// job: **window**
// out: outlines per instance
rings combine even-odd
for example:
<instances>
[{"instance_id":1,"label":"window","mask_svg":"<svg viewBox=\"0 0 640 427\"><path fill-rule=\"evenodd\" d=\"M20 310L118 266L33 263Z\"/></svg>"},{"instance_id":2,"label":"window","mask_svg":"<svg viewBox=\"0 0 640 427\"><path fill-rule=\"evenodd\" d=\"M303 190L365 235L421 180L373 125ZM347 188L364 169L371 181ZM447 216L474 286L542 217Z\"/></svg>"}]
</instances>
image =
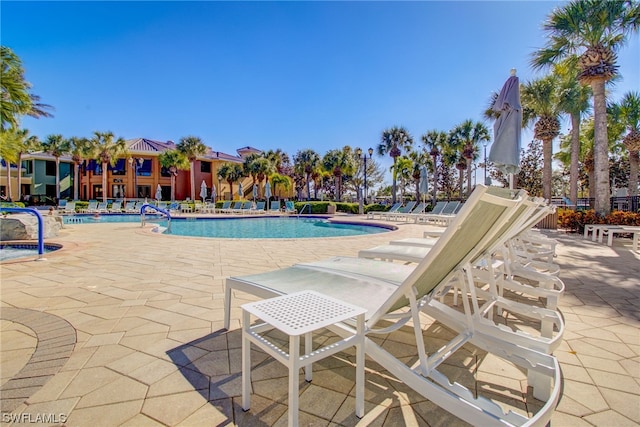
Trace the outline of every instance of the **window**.
<instances>
[{"instance_id":1,"label":"window","mask_svg":"<svg viewBox=\"0 0 640 427\"><path fill-rule=\"evenodd\" d=\"M169 168L163 167L161 169L161 176L166 177L170 177L171 175Z\"/></svg>"},{"instance_id":2,"label":"window","mask_svg":"<svg viewBox=\"0 0 640 427\"><path fill-rule=\"evenodd\" d=\"M209 162L200 162L200 171L203 173L211 173L211 163Z\"/></svg>"},{"instance_id":3,"label":"window","mask_svg":"<svg viewBox=\"0 0 640 427\"><path fill-rule=\"evenodd\" d=\"M114 165L113 166L109 165L108 168L111 171L112 175L120 175L118 176L126 175L126 164L127 164L125 159L118 159Z\"/></svg>"},{"instance_id":4,"label":"window","mask_svg":"<svg viewBox=\"0 0 640 427\"><path fill-rule=\"evenodd\" d=\"M55 176L56 174L56 163L53 161L45 161L46 165L45 174L48 176Z\"/></svg>"},{"instance_id":5,"label":"window","mask_svg":"<svg viewBox=\"0 0 640 427\"><path fill-rule=\"evenodd\" d=\"M138 175L139 176L151 176L151 169L152 163L150 159L143 159L143 160L142 164L138 163L138 169L137 167Z\"/></svg>"},{"instance_id":6,"label":"window","mask_svg":"<svg viewBox=\"0 0 640 427\"><path fill-rule=\"evenodd\" d=\"M26 160L22 162L22 169L23 167L24 174L29 175L33 174L33 161L31 160Z\"/></svg>"}]
</instances>

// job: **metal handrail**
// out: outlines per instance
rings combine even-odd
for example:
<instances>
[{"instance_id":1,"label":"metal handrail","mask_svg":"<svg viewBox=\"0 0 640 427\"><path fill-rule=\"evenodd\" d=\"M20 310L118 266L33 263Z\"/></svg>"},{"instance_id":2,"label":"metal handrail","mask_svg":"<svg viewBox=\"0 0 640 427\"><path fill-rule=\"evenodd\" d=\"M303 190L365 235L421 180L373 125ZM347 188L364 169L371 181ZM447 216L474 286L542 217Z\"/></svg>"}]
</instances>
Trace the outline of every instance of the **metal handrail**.
<instances>
[{"instance_id":1,"label":"metal handrail","mask_svg":"<svg viewBox=\"0 0 640 427\"><path fill-rule=\"evenodd\" d=\"M144 227L146 223L145 211L149 208L153 209L157 212L162 214L167 217L168 223L168 228L170 231L171 219L170 211L163 209L151 204L143 204L140 209L141 221L141 226Z\"/></svg>"},{"instance_id":2,"label":"metal handrail","mask_svg":"<svg viewBox=\"0 0 640 427\"><path fill-rule=\"evenodd\" d=\"M0 207L0 212L19 212L28 213L36 216L38 223L38 260L44 260L43 256L44 252L44 220L42 216L38 210L31 208L9 207Z\"/></svg>"},{"instance_id":3,"label":"metal handrail","mask_svg":"<svg viewBox=\"0 0 640 427\"><path fill-rule=\"evenodd\" d=\"M310 207L309 208L310 215L312 213L312 209L310 204L308 203L306 203L301 209L298 213L298 219L300 216L304 211L306 207Z\"/></svg>"}]
</instances>

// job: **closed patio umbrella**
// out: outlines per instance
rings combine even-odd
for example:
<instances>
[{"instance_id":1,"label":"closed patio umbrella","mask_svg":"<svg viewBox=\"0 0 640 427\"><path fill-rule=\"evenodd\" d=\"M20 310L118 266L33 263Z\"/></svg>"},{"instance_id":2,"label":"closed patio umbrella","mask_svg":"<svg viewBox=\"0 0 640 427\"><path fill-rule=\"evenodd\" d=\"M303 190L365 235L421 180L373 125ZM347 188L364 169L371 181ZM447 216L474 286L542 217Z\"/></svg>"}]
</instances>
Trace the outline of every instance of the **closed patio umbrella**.
<instances>
[{"instance_id":1,"label":"closed patio umbrella","mask_svg":"<svg viewBox=\"0 0 640 427\"><path fill-rule=\"evenodd\" d=\"M207 186L204 180L203 180L201 184L200 195L203 201L203 204L206 198L207 194Z\"/></svg>"},{"instance_id":2,"label":"closed patio umbrella","mask_svg":"<svg viewBox=\"0 0 640 427\"><path fill-rule=\"evenodd\" d=\"M238 188L238 194L240 199L244 198L243 197L243 186L241 182L240 181Z\"/></svg>"},{"instance_id":3,"label":"closed patio umbrella","mask_svg":"<svg viewBox=\"0 0 640 427\"><path fill-rule=\"evenodd\" d=\"M162 189L160 185L161 184L158 184L155 196L156 200L160 201L162 198Z\"/></svg>"},{"instance_id":4,"label":"closed patio umbrella","mask_svg":"<svg viewBox=\"0 0 640 427\"><path fill-rule=\"evenodd\" d=\"M512 69L511 74L503 86L491 109L500 114L494 124L494 139L488 160L493 161L497 168L510 176L510 187L513 188L513 175L519 171L521 143L521 135L523 114L520 99L519 79L516 75L516 70Z\"/></svg>"},{"instance_id":5,"label":"closed patio umbrella","mask_svg":"<svg viewBox=\"0 0 640 427\"><path fill-rule=\"evenodd\" d=\"M264 192L267 203L267 210L269 210L269 204L271 196L272 196L270 182L267 181L265 185L265 187Z\"/></svg>"},{"instance_id":6,"label":"closed patio umbrella","mask_svg":"<svg viewBox=\"0 0 640 427\"><path fill-rule=\"evenodd\" d=\"M214 184L211 189L211 200L214 204L216 202L217 194L216 186Z\"/></svg>"},{"instance_id":7,"label":"closed patio umbrella","mask_svg":"<svg viewBox=\"0 0 640 427\"><path fill-rule=\"evenodd\" d=\"M419 191L422 196L423 201L423 203L428 192L428 172L427 167L423 165L420 169Z\"/></svg>"},{"instance_id":8,"label":"closed patio umbrella","mask_svg":"<svg viewBox=\"0 0 640 427\"><path fill-rule=\"evenodd\" d=\"M258 196L258 188L257 184L254 184L253 187L253 197L255 203L255 200Z\"/></svg>"}]
</instances>

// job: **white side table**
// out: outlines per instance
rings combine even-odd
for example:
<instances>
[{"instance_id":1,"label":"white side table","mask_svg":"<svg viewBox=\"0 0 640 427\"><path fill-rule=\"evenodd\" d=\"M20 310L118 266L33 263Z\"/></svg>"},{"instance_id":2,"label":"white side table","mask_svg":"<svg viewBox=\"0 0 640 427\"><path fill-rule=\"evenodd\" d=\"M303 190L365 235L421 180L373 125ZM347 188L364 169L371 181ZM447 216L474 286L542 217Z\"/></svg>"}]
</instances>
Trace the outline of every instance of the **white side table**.
<instances>
[{"instance_id":1,"label":"white side table","mask_svg":"<svg viewBox=\"0 0 640 427\"><path fill-rule=\"evenodd\" d=\"M242 305L243 312L242 369L242 406L245 411L250 409L250 345L253 343L275 359L289 368L289 395L288 426L298 426L298 374L300 368L305 367L305 380L312 381L312 363L320 360L352 346L356 346L356 404L355 413L360 419L364 414L364 317L365 309L349 304L314 291L304 291ZM356 317L356 330L342 325L341 328L347 332L342 340L316 350L312 350L312 332L344 321ZM289 354L280 349L261 334L275 328L289 336ZM250 314L265 322L252 326L250 325ZM300 338L305 335L305 347L304 354L300 354Z\"/></svg>"}]
</instances>

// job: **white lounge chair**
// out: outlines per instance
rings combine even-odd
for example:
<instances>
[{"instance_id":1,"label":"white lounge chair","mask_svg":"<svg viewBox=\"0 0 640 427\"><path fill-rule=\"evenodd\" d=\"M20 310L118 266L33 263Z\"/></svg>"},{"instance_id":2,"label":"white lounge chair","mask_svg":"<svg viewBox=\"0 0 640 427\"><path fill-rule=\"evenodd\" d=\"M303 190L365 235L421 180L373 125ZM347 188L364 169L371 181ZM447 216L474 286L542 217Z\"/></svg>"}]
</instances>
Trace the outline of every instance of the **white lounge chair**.
<instances>
[{"instance_id":1,"label":"white lounge chair","mask_svg":"<svg viewBox=\"0 0 640 427\"><path fill-rule=\"evenodd\" d=\"M389 220L393 220L406 217L407 214L413 210L417 203L416 201L410 201L406 204L394 212L386 212L381 215L381 219Z\"/></svg>"},{"instance_id":2,"label":"white lounge chair","mask_svg":"<svg viewBox=\"0 0 640 427\"><path fill-rule=\"evenodd\" d=\"M421 309L446 289L451 280L459 276L495 246L501 244L515 216L521 214L520 207L522 200L496 188L489 188L479 185L443 236L422 261L403 277L400 270L410 268L402 265L363 260L385 269L379 278L361 270L353 272L328 268L318 264L306 265L299 264L282 270L227 279L225 286L225 327L229 328L229 320L232 291L247 292L263 298L293 293L302 290L313 290L343 301L355 303L368 310L365 315L365 350L367 355L407 385L437 405L465 421L475 425L544 425L548 423L560 397L561 377L558 363L555 357L504 340L492 330L486 331L467 327L433 354L427 355L423 335L420 313ZM472 391L451 380L437 369L440 365L466 343L471 343L496 356L512 363L525 372L533 373L534 396L543 400L521 412L506 411L488 397L482 396L482 388ZM414 332L417 363L411 367L391 354L368 336L376 334L389 334L411 320ZM340 324L330 328L338 334L345 330L353 331L349 325ZM385 280L394 271L398 271L397 281Z\"/></svg>"},{"instance_id":3,"label":"white lounge chair","mask_svg":"<svg viewBox=\"0 0 640 427\"><path fill-rule=\"evenodd\" d=\"M375 219L376 215L379 219L381 219L383 214L386 214L395 212L400 208L402 207L402 202L398 202L393 205L388 211L371 211L367 213L367 219Z\"/></svg>"},{"instance_id":4,"label":"white lounge chair","mask_svg":"<svg viewBox=\"0 0 640 427\"><path fill-rule=\"evenodd\" d=\"M109 212L114 213L118 213L122 212L122 202L120 201L114 201L109 209Z\"/></svg>"}]
</instances>

